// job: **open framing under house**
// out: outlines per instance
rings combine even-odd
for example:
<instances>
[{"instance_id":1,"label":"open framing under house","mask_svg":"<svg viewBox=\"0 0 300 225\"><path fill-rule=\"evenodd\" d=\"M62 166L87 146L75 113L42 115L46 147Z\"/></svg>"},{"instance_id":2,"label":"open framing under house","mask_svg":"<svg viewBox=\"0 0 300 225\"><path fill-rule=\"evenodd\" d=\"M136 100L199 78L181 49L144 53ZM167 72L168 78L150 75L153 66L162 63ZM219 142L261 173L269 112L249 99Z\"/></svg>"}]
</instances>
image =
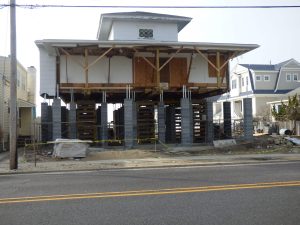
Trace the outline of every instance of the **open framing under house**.
<instances>
[{"instance_id":1,"label":"open framing under house","mask_svg":"<svg viewBox=\"0 0 300 225\"><path fill-rule=\"evenodd\" d=\"M178 33L190 22L191 18L171 15L141 12L130 12L128 13L111 13L101 15L97 37L97 40L36 40L40 53L41 82L40 87L40 95L46 99L53 99L52 107L46 103L42 103L42 135L44 141L63 137L98 140L119 139L127 147L131 147L138 142L148 142L157 135L161 142L189 144L197 142L209 142L213 141L212 114L212 102L206 101L207 97L218 95L229 91L229 79L228 64L231 59L259 47L253 44L230 44L210 43L178 42ZM107 116L109 103L121 105L113 111L113 127L108 126ZM61 106L61 100L70 105L67 109ZM62 132L64 125L63 121L68 125L67 132Z\"/></svg>"}]
</instances>

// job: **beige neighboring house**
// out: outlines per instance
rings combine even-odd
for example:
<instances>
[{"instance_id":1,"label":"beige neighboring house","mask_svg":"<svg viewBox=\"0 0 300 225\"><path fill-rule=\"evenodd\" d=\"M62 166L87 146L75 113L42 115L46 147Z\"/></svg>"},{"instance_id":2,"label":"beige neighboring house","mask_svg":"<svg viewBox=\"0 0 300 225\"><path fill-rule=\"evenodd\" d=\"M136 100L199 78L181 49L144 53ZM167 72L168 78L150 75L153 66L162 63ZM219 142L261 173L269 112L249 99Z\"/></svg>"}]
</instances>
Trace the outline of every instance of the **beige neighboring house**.
<instances>
[{"instance_id":1,"label":"beige neighboring house","mask_svg":"<svg viewBox=\"0 0 300 225\"><path fill-rule=\"evenodd\" d=\"M214 119L223 119L223 106L222 102L227 101L231 102L231 119L242 119L244 114L243 107L243 98L252 98L252 109L253 118L263 119L264 118L271 118L270 108L267 102L279 102L282 100L287 98L296 89L300 87L300 63L294 59L289 59L289 60L276 64L239 64L234 67L230 75L230 92L222 95L214 106Z\"/></svg>"},{"instance_id":2,"label":"beige neighboring house","mask_svg":"<svg viewBox=\"0 0 300 225\"><path fill-rule=\"evenodd\" d=\"M33 67L28 67L27 69L18 62L17 65L17 92L18 122L18 128L17 130L19 139L20 138L28 137L32 135L32 121L34 120L36 111L35 105L36 85L36 69ZM9 136L9 109L10 87L10 57L0 56L0 106L1 104L0 113L0 126L2 130L3 136L1 141L0 150L6 149Z\"/></svg>"}]
</instances>

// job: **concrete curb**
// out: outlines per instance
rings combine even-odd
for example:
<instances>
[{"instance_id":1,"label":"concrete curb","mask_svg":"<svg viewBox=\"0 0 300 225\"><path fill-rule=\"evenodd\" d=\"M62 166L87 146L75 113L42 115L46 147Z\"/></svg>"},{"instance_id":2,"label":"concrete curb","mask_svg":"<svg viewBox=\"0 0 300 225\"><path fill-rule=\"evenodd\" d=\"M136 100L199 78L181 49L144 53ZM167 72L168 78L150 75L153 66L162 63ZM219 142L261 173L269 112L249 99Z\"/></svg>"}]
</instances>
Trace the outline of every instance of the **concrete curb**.
<instances>
[{"instance_id":1,"label":"concrete curb","mask_svg":"<svg viewBox=\"0 0 300 225\"><path fill-rule=\"evenodd\" d=\"M293 162L300 162L300 153L299 156L288 159L278 158L273 158L265 159L265 157L259 157L258 155L256 159L241 159L225 161L215 161L197 160L193 161L191 158L190 162L181 162L178 159L177 162L166 163L162 165L151 165L147 166L147 161L139 164L137 163L133 166L119 166L112 163L103 162L106 160L98 161L98 165L104 165L104 167L90 168L66 168L58 169L32 170L28 170L24 171L20 170L14 171L6 171L0 172L0 176L4 175L27 174L32 174L55 173L66 173L70 172L98 171L121 170L144 169L151 169L174 168L191 167L219 166L234 165L269 164L276 162L276 163ZM287 154L288 157L293 155ZM139 161L137 158L133 160ZM172 159L170 160L177 161Z\"/></svg>"}]
</instances>

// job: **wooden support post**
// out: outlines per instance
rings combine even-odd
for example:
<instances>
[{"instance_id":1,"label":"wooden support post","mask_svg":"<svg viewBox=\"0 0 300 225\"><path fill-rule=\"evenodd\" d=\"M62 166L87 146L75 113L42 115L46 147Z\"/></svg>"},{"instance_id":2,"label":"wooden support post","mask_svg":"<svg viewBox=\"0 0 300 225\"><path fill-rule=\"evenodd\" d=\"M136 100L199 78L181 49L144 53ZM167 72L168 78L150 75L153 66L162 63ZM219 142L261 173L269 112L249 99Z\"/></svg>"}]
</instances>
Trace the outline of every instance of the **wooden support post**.
<instances>
[{"instance_id":1,"label":"wooden support post","mask_svg":"<svg viewBox=\"0 0 300 225\"><path fill-rule=\"evenodd\" d=\"M220 83L221 79L221 75L220 62L220 52L217 52L216 56L216 60L217 74L217 87L220 88L221 82Z\"/></svg>"},{"instance_id":2,"label":"wooden support post","mask_svg":"<svg viewBox=\"0 0 300 225\"><path fill-rule=\"evenodd\" d=\"M159 53L159 49L156 49L156 69L157 83L157 87L160 88L160 69L159 71L160 66L160 64L159 66L160 62L159 57L160 57Z\"/></svg>"},{"instance_id":3,"label":"wooden support post","mask_svg":"<svg viewBox=\"0 0 300 225\"><path fill-rule=\"evenodd\" d=\"M85 71L84 69L85 73L85 88L88 88L88 50L86 47L85 52L85 67L84 65Z\"/></svg>"}]
</instances>

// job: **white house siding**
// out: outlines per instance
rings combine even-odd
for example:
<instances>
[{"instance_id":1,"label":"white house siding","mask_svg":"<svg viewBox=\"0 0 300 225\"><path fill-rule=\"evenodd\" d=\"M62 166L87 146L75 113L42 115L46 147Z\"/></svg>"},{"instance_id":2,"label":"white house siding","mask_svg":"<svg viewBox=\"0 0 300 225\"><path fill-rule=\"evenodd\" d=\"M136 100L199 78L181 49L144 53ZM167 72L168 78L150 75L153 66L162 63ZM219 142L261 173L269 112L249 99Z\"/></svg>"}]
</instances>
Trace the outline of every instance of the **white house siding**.
<instances>
[{"instance_id":1,"label":"white house siding","mask_svg":"<svg viewBox=\"0 0 300 225\"><path fill-rule=\"evenodd\" d=\"M280 100L280 97L268 97L256 95L255 98L255 111L253 111L253 116L265 116L269 114L270 113L270 109L268 105L267 106L267 102L271 102L273 101Z\"/></svg>"},{"instance_id":2,"label":"white house siding","mask_svg":"<svg viewBox=\"0 0 300 225\"><path fill-rule=\"evenodd\" d=\"M254 78L253 76L253 81L255 82L255 86L257 90L274 90L278 74L277 72L269 71L264 72L260 72L256 71L255 74ZM264 76L269 76L270 80L269 81L265 81L264 78ZM261 78L261 80L259 81L256 80L256 76L260 76Z\"/></svg>"},{"instance_id":3,"label":"white house siding","mask_svg":"<svg viewBox=\"0 0 300 225\"><path fill-rule=\"evenodd\" d=\"M114 21L112 27L113 33L110 34L109 39L110 40L144 40L141 38L139 38L139 29L153 29L153 39L151 40L162 41L178 41L177 24L165 23L140 22L124 21Z\"/></svg>"},{"instance_id":4,"label":"white house siding","mask_svg":"<svg viewBox=\"0 0 300 225\"><path fill-rule=\"evenodd\" d=\"M3 81L1 76L0 95L1 100L0 101L1 106L0 109L0 126L1 126L5 142L6 141L8 140L9 130L9 115L8 110L10 91L10 86L8 81Z\"/></svg>"},{"instance_id":5,"label":"white house siding","mask_svg":"<svg viewBox=\"0 0 300 225\"><path fill-rule=\"evenodd\" d=\"M27 77L27 85L28 97L28 101L32 103L35 103L36 95L36 69L33 67L28 67L27 72L28 70Z\"/></svg>"},{"instance_id":6,"label":"white house siding","mask_svg":"<svg viewBox=\"0 0 300 225\"><path fill-rule=\"evenodd\" d=\"M110 67L110 83L132 83L133 81L133 74L132 63L132 59L127 58L127 57L116 56L111 58Z\"/></svg>"},{"instance_id":7,"label":"white house siding","mask_svg":"<svg viewBox=\"0 0 300 225\"><path fill-rule=\"evenodd\" d=\"M104 57L98 61L93 65L89 67L88 72L88 83L132 83L132 60L126 57L120 56L113 56L110 60L106 57ZM78 63L79 61L82 65L85 59L81 56L72 56L72 58L64 56L61 56L60 63L60 83L85 83L85 73L83 67ZM89 64L93 63L97 58L96 56L89 56L88 59Z\"/></svg>"},{"instance_id":8,"label":"white house siding","mask_svg":"<svg viewBox=\"0 0 300 225\"><path fill-rule=\"evenodd\" d=\"M286 69L284 68L281 70L278 82L277 90L287 90L296 89L294 88L300 87L300 82L292 81L287 81L286 79L287 73L292 74L298 74L298 81L300 80L300 66L299 69Z\"/></svg>"},{"instance_id":9,"label":"white house siding","mask_svg":"<svg viewBox=\"0 0 300 225\"><path fill-rule=\"evenodd\" d=\"M195 56L193 59L192 64L190 70L189 82L192 83L215 83L217 82L217 78L215 77L209 77L208 68L208 64L206 60L201 56L199 55L195 55Z\"/></svg>"},{"instance_id":10,"label":"white house siding","mask_svg":"<svg viewBox=\"0 0 300 225\"><path fill-rule=\"evenodd\" d=\"M56 90L56 56L50 55L49 55L45 49L39 47L40 51L40 95L47 94L50 96L55 96Z\"/></svg>"}]
</instances>

